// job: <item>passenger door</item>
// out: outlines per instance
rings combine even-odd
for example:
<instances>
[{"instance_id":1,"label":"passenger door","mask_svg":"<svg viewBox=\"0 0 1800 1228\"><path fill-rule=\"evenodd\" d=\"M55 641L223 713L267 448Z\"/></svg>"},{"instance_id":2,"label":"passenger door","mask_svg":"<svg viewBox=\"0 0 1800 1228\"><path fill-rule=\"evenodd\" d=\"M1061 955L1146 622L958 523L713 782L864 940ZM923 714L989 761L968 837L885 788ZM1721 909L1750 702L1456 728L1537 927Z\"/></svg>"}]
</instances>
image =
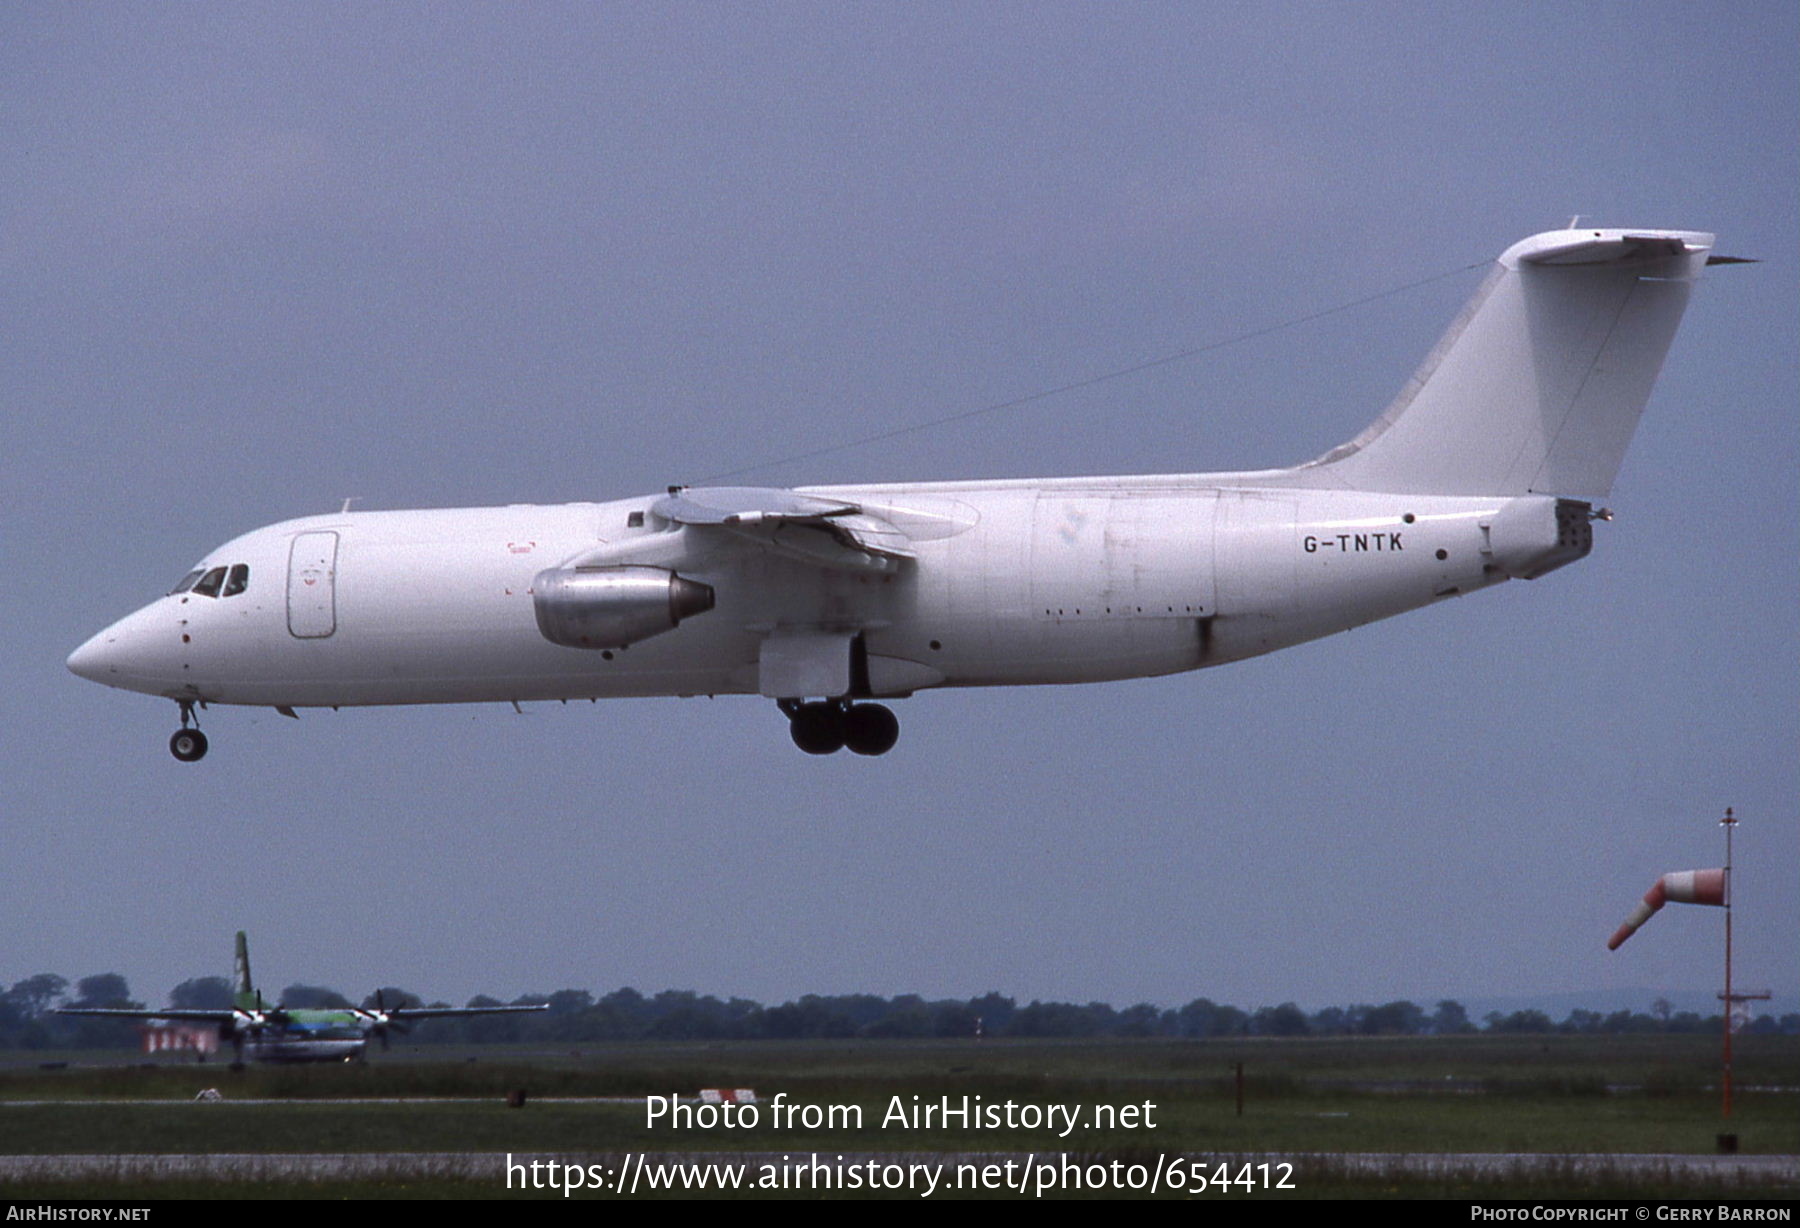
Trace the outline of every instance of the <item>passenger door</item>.
<instances>
[{"instance_id":1,"label":"passenger door","mask_svg":"<svg viewBox=\"0 0 1800 1228\"><path fill-rule=\"evenodd\" d=\"M338 533L326 531L298 534L291 545L287 593L287 614L290 633L297 638L326 638L335 632L335 562L338 544Z\"/></svg>"}]
</instances>

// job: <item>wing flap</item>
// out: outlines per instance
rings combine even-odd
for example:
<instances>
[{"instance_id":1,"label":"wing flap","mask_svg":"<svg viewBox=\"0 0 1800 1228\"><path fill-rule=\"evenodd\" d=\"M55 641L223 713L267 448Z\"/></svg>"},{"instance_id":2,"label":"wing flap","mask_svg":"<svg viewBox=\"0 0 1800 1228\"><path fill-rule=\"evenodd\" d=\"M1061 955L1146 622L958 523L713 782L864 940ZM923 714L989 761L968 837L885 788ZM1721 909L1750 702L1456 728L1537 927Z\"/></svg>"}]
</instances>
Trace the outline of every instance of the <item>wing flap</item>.
<instances>
[{"instance_id":1,"label":"wing flap","mask_svg":"<svg viewBox=\"0 0 1800 1228\"><path fill-rule=\"evenodd\" d=\"M831 569L890 572L916 556L909 537L896 526L853 503L771 488L727 488L677 488L651 506L652 513L674 523L732 534L785 557Z\"/></svg>"}]
</instances>

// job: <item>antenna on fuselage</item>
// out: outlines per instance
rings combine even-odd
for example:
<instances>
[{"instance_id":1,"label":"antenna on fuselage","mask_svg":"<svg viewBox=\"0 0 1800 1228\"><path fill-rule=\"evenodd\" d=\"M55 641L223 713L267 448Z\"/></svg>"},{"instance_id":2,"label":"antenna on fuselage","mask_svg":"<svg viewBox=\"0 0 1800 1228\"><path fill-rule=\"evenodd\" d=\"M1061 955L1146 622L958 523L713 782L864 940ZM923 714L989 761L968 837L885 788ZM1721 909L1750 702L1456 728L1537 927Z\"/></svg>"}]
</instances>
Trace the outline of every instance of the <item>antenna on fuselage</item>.
<instances>
[{"instance_id":1,"label":"antenna on fuselage","mask_svg":"<svg viewBox=\"0 0 1800 1228\"><path fill-rule=\"evenodd\" d=\"M344 497L340 510L340 514L347 514L351 509L351 504L356 500L361 498L361 496Z\"/></svg>"}]
</instances>

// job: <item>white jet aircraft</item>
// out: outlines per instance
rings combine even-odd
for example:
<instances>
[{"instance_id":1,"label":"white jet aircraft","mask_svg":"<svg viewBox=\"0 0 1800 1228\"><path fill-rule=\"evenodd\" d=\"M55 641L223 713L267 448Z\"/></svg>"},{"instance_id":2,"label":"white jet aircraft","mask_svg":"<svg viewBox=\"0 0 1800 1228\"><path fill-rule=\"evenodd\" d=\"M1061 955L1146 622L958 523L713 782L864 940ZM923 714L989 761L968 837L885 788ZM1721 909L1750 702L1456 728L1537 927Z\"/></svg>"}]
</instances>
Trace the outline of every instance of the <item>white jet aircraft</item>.
<instances>
[{"instance_id":1,"label":"white jet aircraft","mask_svg":"<svg viewBox=\"0 0 1800 1228\"><path fill-rule=\"evenodd\" d=\"M1667 230L1571 229L1536 235L1511 246L1395 401L1357 438L1297 467L1252 472L895 484L792 489L692 488L605 503L442 510L348 512L286 521L236 538L207 555L170 593L94 636L67 659L80 677L177 701L181 722L170 749L183 762L206 754L195 708L259 704L293 716L297 707L752 694L777 700L802 751L880 755L895 746L899 722L882 700L934 687L1082 683L1168 674L1243 660L1516 578L1533 579L1587 555L1597 512L1587 500L1607 494L1690 295L1713 246L1712 234Z\"/></svg>"}]
</instances>

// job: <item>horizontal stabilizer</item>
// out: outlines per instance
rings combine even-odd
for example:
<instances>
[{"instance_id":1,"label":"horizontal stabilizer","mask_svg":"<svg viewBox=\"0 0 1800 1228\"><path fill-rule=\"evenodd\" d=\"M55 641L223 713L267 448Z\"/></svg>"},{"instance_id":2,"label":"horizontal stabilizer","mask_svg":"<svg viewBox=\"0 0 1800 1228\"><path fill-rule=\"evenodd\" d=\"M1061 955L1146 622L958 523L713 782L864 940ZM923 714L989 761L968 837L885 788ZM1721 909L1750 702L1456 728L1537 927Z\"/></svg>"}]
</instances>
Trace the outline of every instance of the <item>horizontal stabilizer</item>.
<instances>
[{"instance_id":1,"label":"horizontal stabilizer","mask_svg":"<svg viewBox=\"0 0 1800 1228\"><path fill-rule=\"evenodd\" d=\"M1685 254L1691 250L1686 240L1693 237L1659 233L1637 234L1613 231L1567 231L1538 236L1515 246L1509 254L1521 263L1553 266L1616 265L1665 259Z\"/></svg>"}]
</instances>

